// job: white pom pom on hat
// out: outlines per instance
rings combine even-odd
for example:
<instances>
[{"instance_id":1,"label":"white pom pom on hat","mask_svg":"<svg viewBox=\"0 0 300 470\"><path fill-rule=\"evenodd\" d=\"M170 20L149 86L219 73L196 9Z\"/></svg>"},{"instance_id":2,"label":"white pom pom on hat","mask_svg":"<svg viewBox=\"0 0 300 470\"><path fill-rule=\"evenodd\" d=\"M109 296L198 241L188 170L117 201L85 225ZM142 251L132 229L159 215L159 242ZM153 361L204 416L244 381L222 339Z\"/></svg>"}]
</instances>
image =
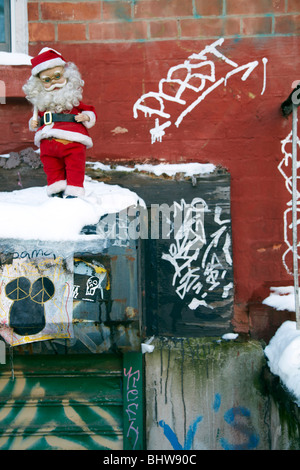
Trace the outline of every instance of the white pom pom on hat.
<instances>
[{"instance_id":1,"label":"white pom pom on hat","mask_svg":"<svg viewBox=\"0 0 300 470\"><path fill-rule=\"evenodd\" d=\"M40 51L38 55L31 60L32 65L32 69L31 73L35 76L45 70L58 66L62 66L66 64L65 60L60 53L55 50L51 48L45 47Z\"/></svg>"}]
</instances>

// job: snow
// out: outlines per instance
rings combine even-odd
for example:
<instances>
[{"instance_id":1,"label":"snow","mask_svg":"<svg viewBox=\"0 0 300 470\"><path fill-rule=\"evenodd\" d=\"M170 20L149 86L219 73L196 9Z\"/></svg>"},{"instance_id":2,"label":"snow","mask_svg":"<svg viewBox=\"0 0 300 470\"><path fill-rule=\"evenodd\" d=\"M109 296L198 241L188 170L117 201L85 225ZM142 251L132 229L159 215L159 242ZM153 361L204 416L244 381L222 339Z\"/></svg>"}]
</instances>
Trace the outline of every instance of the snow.
<instances>
[{"instance_id":1,"label":"snow","mask_svg":"<svg viewBox=\"0 0 300 470\"><path fill-rule=\"evenodd\" d=\"M152 165L146 164L140 165L136 165L136 169L139 171L144 171L155 174L157 177L163 174L167 174L169 176L173 176L178 173L183 173L186 177L203 174L207 174L213 172L216 166L212 164L188 163L186 164L164 164Z\"/></svg>"},{"instance_id":2,"label":"snow","mask_svg":"<svg viewBox=\"0 0 300 470\"><path fill-rule=\"evenodd\" d=\"M238 336L238 334L236 333L227 333L223 335L222 334L222 339L229 340L235 340Z\"/></svg>"},{"instance_id":3,"label":"snow","mask_svg":"<svg viewBox=\"0 0 300 470\"><path fill-rule=\"evenodd\" d=\"M81 229L86 225L95 225L104 214L115 213L139 204L145 207L145 203L134 192L116 185L108 185L102 182L97 182L86 176L85 185L87 197L72 199L48 198L45 187L35 187L7 192L0 192L0 211L1 215L0 238L30 240L50 240L57 241L82 239L86 235L80 235ZM191 176L213 172L216 167L212 164L188 163L178 164L161 164L157 165L137 164L133 167L120 166L112 167L98 162L94 163L88 162L94 169L100 169L104 171L144 171L158 175L166 174L171 176L181 172L186 176ZM0 53L0 61L21 61L23 54L12 54L10 58L4 53ZM10 155L1 155L5 158ZM22 58L26 62L27 58Z\"/></svg>"},{"instance_id":4,"label":"snow","mask_svg":"<svg viewBox=\"0 0 300 470\"><path fill-rule=\"evenodd\" d=\"M297 327L296 322L292 321L285 321L278 329L266 347L264 351L267 358L269 367L272 373L278 376L283 384L295 398L299 407L300 404L300 331ZM279 311L286 310L291 311L295 311L295 299L293 286L286 286L282 287L271 287L270 294L262 303L266 305L270 306Z\"/></svg>"},{"instance_id":5,"label":"snow","mask_svg":"<svg viewBox=\"0 0 300 470\"><path fill-rule=\"evenodd\" d=\"M95 225L103 215L121 211L131 206L141 205L145 207L145 203L134 192L116 185L108 185L102 182L97 182L86 176L85 185L87 197L72 199L49 198L46 193L46 187L36 187L8 192L0 192L0 211L1 215L0 238L8 238L28 240L76 240L85 236L80 234L81 230L85 225ZM188 163L178 164L160 164L156 165L142 164L137 164L133 167L120 166L112 167L98 162L94 163L88 162L94 169L100 169L104 171L145 171L158 176L164 174L172 176L178 173L183 173L185 177L214 172L215 168L213 164ZM4 55L0 52L0 62Z\"/></svg>"},{"instance_id":6,"label":"snow","mask_svg":"<svg viewBox=\"0 0 300 470\"><path fill-rule=\"evenodd\" d=\"M51 240L55 241L83 239L87 235L80 235L81 229L86 225L96 224L102 215L118 212L139 204L145 207L144 201L134 192L116 185L109 185L102 182L94 181L86 176L85 183L86 197L83 199L79 198L71 199L51 198L47 196L46 187L35 187L7 192L0 192L0 211L1 215L0 238L8 238L28 240Z\"/></svg>"},{"instance_id":7,"label":"snow","mask_svg":"<svg viewBox=\"0 0 300 470\"><path fill-rule=\"evenodd\" d=\"M267 358L269 367L272 373L278 376L286 387L294 396L299 407L300 404L300 330L296 328L296 322L290 321L285 321L279 328L266 347L264 351Z\"/></svg>"},{"instance_id":8,"label":"snow","mask_svg":"<svg viewBox=\"0 0 300 470\"><path fill-rule=\"evenodd\" d=\"M112 167L99 162L89 162L86 163L94 169L99 169L103 171L125 171L129 172L136 171L143 171L154 174L157 176L161 176L163 173L169 176L173 176L179 173L183 173L185 177L189 177L197 175L202 175L212 173L216 169L215 165L209 163L205 164L197 163L169 164L159 164L155 165L147 164L137 164L133 167L129 167L120 165Z\"/></svg>"},{"instance_id":9,"label":"snow","mask_svg":"<svg viewBox=\"0 0 300 470\"><path fill-rule=\"evenodd\" d=\"M143 354L148 353L152 353L155 347L156 346L152 345L151 344L155 337L153 336L147 340L143 343L141 343L141 350Z\"/></svg>"},{"instance_id":10,"label":"snow","mask_svg":"<svg viewBox=\"0 0 300 470\"><path fill-rule=\"evenodd\" d=\"M32 57L26 54L22 53L16 53L6 52L0 51L0 65L31 65L31 59Z\"/></svg>"},{"instance_id":11,"label":"snow","mask_svg":"<svg viewBox=\"0 0 300 470\"><path fill-rule=\"evenodd\" d=\"M284 287L270 287L270 294L267 298L263 300L263 304L270 306L279 311L286 310L291 311L295 311L295 307L294 286L286 286Z\"/></svg>"}]
</instances>

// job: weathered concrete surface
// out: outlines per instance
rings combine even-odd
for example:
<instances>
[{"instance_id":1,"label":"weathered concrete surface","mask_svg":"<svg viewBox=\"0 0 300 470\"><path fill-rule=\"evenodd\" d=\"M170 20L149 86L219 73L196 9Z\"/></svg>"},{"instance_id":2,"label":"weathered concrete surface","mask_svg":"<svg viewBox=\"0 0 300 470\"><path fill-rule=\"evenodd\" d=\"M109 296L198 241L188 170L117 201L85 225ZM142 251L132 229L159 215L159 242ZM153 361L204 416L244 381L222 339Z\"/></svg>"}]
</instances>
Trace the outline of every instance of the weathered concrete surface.
<instances>
[{"instance_id":1,"label":"weathered concrete surface","mask_svg":"<svg viewBox=\"0 0 300 470\"><path fill-rule=\"evenodd\" d=\"M9 157L7 158L0 155L0 191L10 191L37 186L43 186L47 184L46 180L46 176L43 170L39 155L33 148L29 147L18 152L10 152Z\"/></svg>"},{"instance_id":2,"label":"weathered concrete surface","mask_svg":"<svg viewBox=\"0 0 300 470\"><path fill-rule=\"evenodd\" d=\"M147 449L152 450L165 450L178 449L195 450L199 449L218 450L267 450L299 448L299 431L296 418L293 425L289 424L277 399L273 393L273 378L268 371L263 350L264 345L254 340L242 340L228 341L210 338L188 339L162 339L156 339L154 352L146 355L146 430ZM285 403L289 403L290 397L285 396Z\"/></svg>"}]
</instances>

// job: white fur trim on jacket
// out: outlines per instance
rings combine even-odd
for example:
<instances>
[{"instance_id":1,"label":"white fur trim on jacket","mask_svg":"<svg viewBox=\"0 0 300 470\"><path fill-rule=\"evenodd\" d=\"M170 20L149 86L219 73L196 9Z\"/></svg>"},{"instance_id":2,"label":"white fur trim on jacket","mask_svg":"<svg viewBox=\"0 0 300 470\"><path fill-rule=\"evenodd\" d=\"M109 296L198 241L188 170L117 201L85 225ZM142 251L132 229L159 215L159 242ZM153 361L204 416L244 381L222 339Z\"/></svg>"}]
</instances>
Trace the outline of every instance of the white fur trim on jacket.
<instances>
[{"instance_id":1,"label":"white fur trim on jacket","mask_svg":"<svg viewBox=\"0 0 300 470\"><path fill-rule=\"evenodd\" d=\"M84 111L81 113L87 115L90 119L90 121L83 121L82 124L88 129L89 129L95 125L96 121L96 116L94 112L90 111Z\"/></svg>"},{"instance_id":2,"label":"white fur trim on jacket","mask_svg":"<svg viewBox=\"0 0 300 470\"><path fill-rule=\"evenodd\" d=\"M47 187L47 195L50 196L54 194L58 193L65 190L67 186L67 184L66 180L60 180L48 186Z\"/></svg>"},{"instance_id":3,"label":"white fur trim on jacket","mask_svg":"<svg viewBox=\"0 0 300 470\"><path fill-rule=\"evenodd\" d=\"M92 139L90 137L79 132L67 131L62 129L58 129L54 127L54 122L53 124L46 126L40 130L37 131L35 135L34 142L38 148L42 139L47 139L52 137L62 139L68 140L74 142L82 143L84 145L88 148L91 148L93 145Z\"/></svg>"}]
</instances>

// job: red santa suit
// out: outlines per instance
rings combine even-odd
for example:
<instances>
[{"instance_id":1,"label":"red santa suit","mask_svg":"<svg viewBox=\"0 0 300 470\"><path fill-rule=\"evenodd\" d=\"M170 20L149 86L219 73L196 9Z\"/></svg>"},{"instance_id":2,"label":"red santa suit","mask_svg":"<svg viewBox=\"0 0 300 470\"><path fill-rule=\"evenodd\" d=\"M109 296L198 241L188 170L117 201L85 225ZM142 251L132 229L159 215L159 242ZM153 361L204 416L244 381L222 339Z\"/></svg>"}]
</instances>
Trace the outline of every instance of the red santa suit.
<instances>
[{"instance_id":1,"label":"red santa suit","mask_svg":"<svg viewBox=\"0 0 300 470\"><path fill-rule=\"evenodd\" d=\"M39 112L39 117L42 118L42 126L37 130L34 141L36 146L40 148L40 156L47 178L47 191L48 195L52 195L64 191L65 195L80 196L84 194L83 186L85 173L86 153L86 148L91 148L93 144L91 139L88 133L88 129L94 125L97 117L94 107L81 103L71 110L60 114L46 112ZM79 123L74 120L70 122L60 121L55 119L62 119L66 116L71 117L81 113L88 115L90 120Z\"/></svg>"},{"instance_id":2,"label":"red santa suit","mask_svg":"<svg viewBox=\"0 0 300 470\"><path fill-rule=\"evenodd\" d=\"M40 112L38 114L41 120L40 127L37 129L34 140L37 147L40 147L40 156L47 178L48 187L47 192L49 196L63 192L67 196L79 196L84 195L84 190L83 185L85 172L86 148L91 148L93 144L87 130L95 124L97 118L94 107L79 103L79 105L70 110L63 111L62 113ZM42 49L38 55L31 60L32 66L31 76L38 76L42 71L61 66L65 66L66 61L61 54L53 49L47 47ZM75 122L74 116L81 113L85 114L89 117L89 121ZM29 122L29 127L33 130Z\"/></svg>"}]
</instances>

